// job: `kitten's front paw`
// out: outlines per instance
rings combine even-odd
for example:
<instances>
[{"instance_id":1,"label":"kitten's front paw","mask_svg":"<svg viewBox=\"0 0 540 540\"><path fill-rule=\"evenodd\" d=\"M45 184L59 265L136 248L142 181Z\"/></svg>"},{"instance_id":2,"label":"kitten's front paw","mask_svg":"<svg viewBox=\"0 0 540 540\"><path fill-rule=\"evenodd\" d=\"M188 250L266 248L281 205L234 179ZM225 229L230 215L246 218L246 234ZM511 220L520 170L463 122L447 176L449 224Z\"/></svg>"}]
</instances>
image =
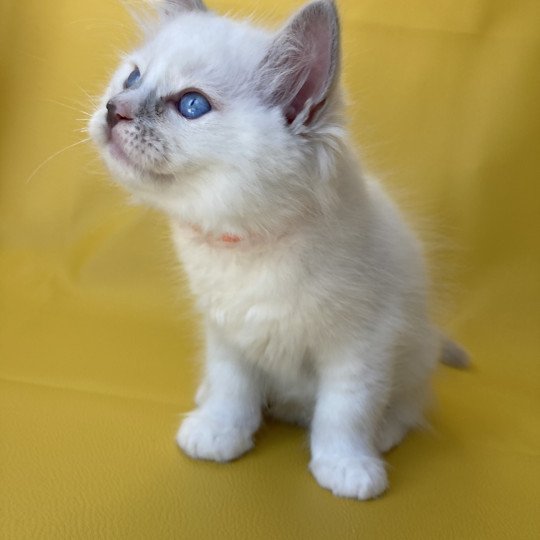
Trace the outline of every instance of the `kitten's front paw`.
<instances>
[{"instance_id":1,"label":"kitten's front paw","mask_svg":"<svg viewBox=\"0 0 540 540\"><path fill-rule=\"evenodd\" d=\"M200 459L224 462L232 460L242 455L253 447L251 432L245 429L223 424L218 420L198 411L194 411L184 421L181 426L176 438L178 444L186 454L195 459Z\"/></svg>"},{"instance_id":2,"label":"kitten's front paw","mask_svg":"<svg viewBox=\"0 0 540 540\"><path fill-rule=\"evenodd\" d=\"M386 489L388 485L387 477L383 461L375 457L359 456L340 458L323 457L311 460L310 470L320 485L332 491L334 495L364 500L374 498L382 494Z\"/></svg>"}]
</instances>

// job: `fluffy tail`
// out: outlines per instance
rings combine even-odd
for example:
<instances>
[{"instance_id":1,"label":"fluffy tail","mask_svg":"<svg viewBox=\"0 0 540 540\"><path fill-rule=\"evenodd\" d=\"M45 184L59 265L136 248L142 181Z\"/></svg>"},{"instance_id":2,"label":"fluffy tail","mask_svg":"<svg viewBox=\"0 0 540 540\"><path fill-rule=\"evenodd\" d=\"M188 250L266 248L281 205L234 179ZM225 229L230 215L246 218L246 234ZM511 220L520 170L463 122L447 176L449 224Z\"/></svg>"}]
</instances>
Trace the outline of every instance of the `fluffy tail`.
<instances>
[{"instance_id":1,"label":"fluffy tail","mask_svg":"<svg viewBox=\"0 0 540 540\"><path fill-rule=\"evenodd\" d=\"M469 355L466 350L461 347L460 345L443 335L442 338L442 344L440 360L443 364L460 369L467 369L470 365L470 360Z\"/></svg>"}]
</instances>

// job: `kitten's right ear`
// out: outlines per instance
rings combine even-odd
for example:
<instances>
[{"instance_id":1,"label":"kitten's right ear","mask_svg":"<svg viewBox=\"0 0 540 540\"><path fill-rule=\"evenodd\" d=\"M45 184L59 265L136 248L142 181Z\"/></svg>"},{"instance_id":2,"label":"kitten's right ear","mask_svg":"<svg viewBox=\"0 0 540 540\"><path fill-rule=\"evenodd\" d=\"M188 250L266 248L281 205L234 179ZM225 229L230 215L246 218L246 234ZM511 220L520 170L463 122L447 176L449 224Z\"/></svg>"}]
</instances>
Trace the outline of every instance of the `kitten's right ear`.
<instances>
[{"instance_id":1,"label":"kitten's right ear","mask_svg":"<svg viewBox=\"0 0 540 540\"><path fill-rule=\"evenodd\" d=\"M179 14L191 11L207 11L207 8L202 0L159 0L159 7L160 15L165 19L178 16Z\"/></svg>"},{"instance_id":2,"label":"kitten's right ear","mask_svg":"<svg viewBox=\"0 0 540 540\"><path fill-rule=\"evenodd\" d=\"M258 69L258 89L265 101L271 105L280 107L289 124L295 129L311 124L323 109L338 79L340 63L340 31L337 10L333 0L317 0L306 6L297 13L283 30L277 34L270 46L266 55Z\"/></svg>"}]
</instances>

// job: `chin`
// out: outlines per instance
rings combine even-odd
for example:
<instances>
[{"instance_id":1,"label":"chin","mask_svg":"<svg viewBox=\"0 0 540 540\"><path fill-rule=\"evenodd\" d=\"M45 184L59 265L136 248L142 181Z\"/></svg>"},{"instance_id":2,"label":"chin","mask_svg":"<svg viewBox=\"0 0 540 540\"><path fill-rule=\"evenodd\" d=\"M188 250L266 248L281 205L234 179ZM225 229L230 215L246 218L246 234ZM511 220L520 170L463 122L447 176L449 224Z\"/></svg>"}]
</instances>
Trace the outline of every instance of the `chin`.
<instances>
[{"instance_id":1,"label":"chin","mask_svg":"<svg viewBox=\"0 0 540 540\"><path fill-rule=\"evenodd\" d=\"M155 207L156 198L160 198L168 193L173 185L175 177L170 174L163 174L152 171L144 170L125 162L123 159L118 157L115 147L109 143L109 144L101 153L114 181L129 191L131 194Z\"/></svg>"}]
</instances>

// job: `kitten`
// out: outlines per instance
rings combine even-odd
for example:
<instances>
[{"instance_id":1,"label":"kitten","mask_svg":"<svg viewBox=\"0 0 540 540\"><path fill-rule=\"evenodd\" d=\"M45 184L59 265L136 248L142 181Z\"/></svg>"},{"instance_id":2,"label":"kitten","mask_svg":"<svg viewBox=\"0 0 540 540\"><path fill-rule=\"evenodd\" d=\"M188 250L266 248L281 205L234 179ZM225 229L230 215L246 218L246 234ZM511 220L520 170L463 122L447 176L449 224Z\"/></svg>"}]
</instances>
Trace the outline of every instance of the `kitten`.
<instances>
[{"instance_id":1,"label":"kitten","mask_svg":"<svg viewBox=\"0 0 540 540\"><path fill-rule=\"evenodd\" d=\"M422 414L429 392L429 380L441 350L447 363L465 363L465 352L443 338L427 317L426 282L421 246L379 184L363 175L347 137L340 86L340 32L336 7L332 0L317 0L302 9L276 34L211 13L200 0L171 0L161 5L159 21L143 45L123 60L90 123L90 131L114 177L141 201L158 208L169 215L174 242L205 320L207 355L205 376L196 396L197 407L184 421L177 435L178 444L191 458L231 461L251 449L263 412L280 419L310 426L311 458L310 469L319 484L339 496L367 499L380 495L388 485L382 454L399 443L410 429L422 423Z\"/></svg>"}]
</instances>

